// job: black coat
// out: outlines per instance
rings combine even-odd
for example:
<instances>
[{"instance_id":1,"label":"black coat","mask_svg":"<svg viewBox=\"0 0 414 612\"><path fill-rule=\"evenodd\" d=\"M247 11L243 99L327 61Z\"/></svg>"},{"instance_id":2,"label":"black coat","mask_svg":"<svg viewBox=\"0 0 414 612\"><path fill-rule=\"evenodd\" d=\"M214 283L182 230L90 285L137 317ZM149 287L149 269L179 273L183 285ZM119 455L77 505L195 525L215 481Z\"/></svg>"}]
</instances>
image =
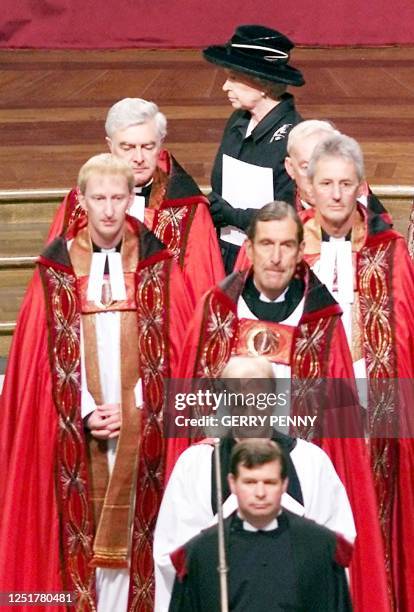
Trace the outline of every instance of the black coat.
<instances>
[{"instance_id":1,"label":"black coat","mask_svg":"<svg viewBox=\"0 0 414 612\"><path fill-rule=\"evenodd\" d=\"M290 131L295 125L302 121L300 114L296 111L293 96L285 93L281 102L266 115L253 130L249 137L245 138L246 132L251 116L248 111L238 110L233 113L226 124L221 143L214 162L211 178L212 191L222 196L222 159L224 154L254 165L272 168L273 172L274 194L274 199L284 199L289 194L292 201L293 183L287 174L283 163L287 153L287 138Z\"/></svg>"},{"instance_id":2,"label":"black coat","mask_svg":"<svg viewBox=\"0 0 414 612\"><path fill-rule=\"evenodd\" d=\"M286 549L277 552L281 559L276 571L286 577L289 583L293 585L290 602L284 608L275 603L274 611L286 609L297 612L350 612L352 608L344 569L335 561L336 543L336 535L331 531L309 520L284 510L279 519L280 526L284 526L286 538L282 541L284 546L289 542L290 555ZM217 526L213 526L189 541L174 557L179 564L169 612L220 612L220 591L218 571L218 531ZM240 559L238 559L238 572L235 576L230 567L229 578L230 610L236 611L246 609L238 605L237 597L242 589L248 589L251 583L255 589L255 580L250 580L252 573L252 559L248 548L241 566L246 576L240 575ZM234 541L238 536L234 524L238 519L233 515L224 521L225 528L226 548L230 551L229 558L235 549ZM264 611L271 612L272 608L263 605L259 594L249 606L249 612Z\"/></svg>"},{"instance_id":3,"label":"black coat","mask_svg":"<svg viewBox=\"0 0 414 612\"><path fill-rule=\"evenodd\" d=\"M245 232L248 227L256 210L252 208L243 209L236 206L232 206L222 198L222 175L223 155L226 154L238 160L257 166L271 168L273 173L273 199L293 202L294 184L286 172L284 162L287 152L287 138L291 129L302 120L295 108L293 95L284 94L280 103L276 106L258 123L249 136L245 138L247 128L252 115L247 111L238 110L233 113L226 124L221 143L214 162L211 179L212 192L208 195L210 203L210 210L215 227L219 229L228 226L234 226ZM227 242L220 241L225 269L228 274L232 271L239 248Z\"/></svg>"}]
</instances>

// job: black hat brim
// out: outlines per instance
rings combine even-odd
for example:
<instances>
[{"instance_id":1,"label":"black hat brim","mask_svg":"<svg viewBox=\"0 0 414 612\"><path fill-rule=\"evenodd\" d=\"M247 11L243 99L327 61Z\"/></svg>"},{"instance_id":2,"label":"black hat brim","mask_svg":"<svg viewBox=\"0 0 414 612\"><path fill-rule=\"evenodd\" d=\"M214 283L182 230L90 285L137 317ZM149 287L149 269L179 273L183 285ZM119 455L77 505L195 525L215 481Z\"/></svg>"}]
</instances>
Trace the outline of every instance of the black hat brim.
<instances>
[{"instance_id":1,"label":"black hat brim","mask_svg":"<svg viewBox=\"0 0 414 612\"><path fill-rule=\"evenodd\" d=\"M217 65L269 81L277 83L282 83L287 85L300 86L304 85L305 81L301 72L297 69L286 64L273 64L269 63L269 70L264 70L263 61L258 62L254 57L250 58L246 56L241 57L237 54L233 53L231 47L223 45L208 46L203 52L203 55L206 60Z\"/></svg>"}]
</instances>

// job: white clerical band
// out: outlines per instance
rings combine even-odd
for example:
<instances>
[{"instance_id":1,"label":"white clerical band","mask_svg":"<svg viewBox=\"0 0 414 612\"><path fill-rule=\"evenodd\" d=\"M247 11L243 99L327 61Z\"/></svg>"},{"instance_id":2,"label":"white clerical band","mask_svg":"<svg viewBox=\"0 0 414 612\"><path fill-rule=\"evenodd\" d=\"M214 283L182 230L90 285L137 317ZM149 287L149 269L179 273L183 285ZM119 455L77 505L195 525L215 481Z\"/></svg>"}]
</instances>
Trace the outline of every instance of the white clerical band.
<instances>
[{"instance_id":1,"label":"white clerical band","mask_svg":"<svg viewBox=\"0 0 414 612\"><path fill-rule=\"evenodd\" d=\"M117 252L103 252L99 253L93 253L90 271L87 295L87 300L100 304L102 296L102 290L104 279L105 261L108 256L109 276L109 280L112 300L119 301L126 299L126 291L122 263L121 254Z\"/></svg>"},{"instance_id":2,"label":"white clerical band","mask_svg":"<svg viewBox=\"0 0 414 612\"><path fill-rule=\"evenodd\" d=\"M111 289L112 299L116 301L121 301L126 299L126 292L122 262L121 255L118 251L114 253L108 253L109 278L110 282Z\"/></svg>"},{"instance_id":3,"label":"white clerical band","mask_svg":"<svg viewBox=\"0 0 414 612\"><path fill-rule=\"evenodd\" d=\"M354 300L354 285L352 255L352 245L350 241L340 240L331 239L329 242L321 242L321 251L320 264L318 276L331 292L337 290L338 300L340 304L346 303L352 304ZM336 289L334 288L335 276L336 271Z\"/></svg>"},{"instance_id":4,"label":"white clerical band","mask_svg":"<svg viewBox=\"0 0 414 612\"><path fill-rule=\"evenodd\" d=\"M230 47L240 48L260 50L271 52L275 54L273 57L276 59L287 59L289 56L289 54L280 50L265 46L257 45L232 43Z\"/></svg>"},{"instance_id":5,"label":"white clerical band","mask_svg":"<svg viewBox=\"0 0 414 612\"><path fill-rule=\"evenodd\" d=\"M145 208L145 196L135 195L134 200L129 210L129 214L137 219L142 222L144 222Z\"/></svg>"},{"instance_id":6,"label":"white clerical band","mask_svg":"<svg viewBox=\"0 0 414 612\"><path fill-rule=\"evenodd\" d=\"M89 279L87 295L87 300L100 303L101 300L104 271L106 259L106 254L102 253L93 253L92 258Z\"/></svg>"}]
</instances>

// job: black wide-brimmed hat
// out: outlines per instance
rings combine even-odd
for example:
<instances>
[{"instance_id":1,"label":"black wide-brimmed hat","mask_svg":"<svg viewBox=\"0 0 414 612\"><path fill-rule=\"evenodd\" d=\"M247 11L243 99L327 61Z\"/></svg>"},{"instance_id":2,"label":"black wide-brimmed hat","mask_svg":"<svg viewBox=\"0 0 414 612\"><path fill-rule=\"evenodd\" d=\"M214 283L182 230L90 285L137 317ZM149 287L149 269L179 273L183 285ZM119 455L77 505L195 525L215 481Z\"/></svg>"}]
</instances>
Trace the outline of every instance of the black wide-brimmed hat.
<instances>
[{"instance_id":1,"label":"black wide-brimmed hat","mask_svg":"<svg viewBox=\"0 0 414 612\"><path fill-rule=\"evenodd\" d=\"M305 83L302 73L297 69L288 65L290 51L294 48L294 43L280 32L260 25L242 25L237 28L233 36L226 44L209 46L203 52L205 59L211 62L232 70L270 81L289 85L300 86Z\"/></svg>"}]
</instances>

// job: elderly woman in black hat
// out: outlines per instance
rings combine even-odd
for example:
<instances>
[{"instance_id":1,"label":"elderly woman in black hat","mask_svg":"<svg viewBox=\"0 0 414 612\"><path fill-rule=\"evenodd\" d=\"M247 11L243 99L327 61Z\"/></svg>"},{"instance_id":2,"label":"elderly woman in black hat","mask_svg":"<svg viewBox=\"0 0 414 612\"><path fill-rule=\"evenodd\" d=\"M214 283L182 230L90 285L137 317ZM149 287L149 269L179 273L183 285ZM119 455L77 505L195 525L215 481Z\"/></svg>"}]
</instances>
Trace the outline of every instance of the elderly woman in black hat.
<instances>
[{"instance_id":1,"label":"elderly woman in black hat","mask_svg":"<svg viewBox=\"0 0 414 612\"><path fill-rule=\"evenodd\" d=\"M239 247L244 238L243 232L248 226L255 209L266 202L251 201L252 208L237 207L237 202L230 203L223 198L223 185L226 179L225 173L229 166L223 165L223 158L230 158L231 181L237 182L237 173L244 174L247 167L242 164L231 165L232 161L237 160L258 167L271 169L273 181L273 191L268 199L286 199L293 202L293 185L284 168L287 138L290 129L302 120L295 109L293 96L286 93L287 85L301 86L305 83L301 72L288 64L290 50L295 46L286 36L272 29L257 25L245 25L238 27L228 44L211 46L203 51L204 57L209 61L225 68L227 74L223 89L235 111L228 120L214 164L211 179L212 191L209 196L211 213L216 227L221 229L221 244L224 263L228 273L232 271ZM230 232L228 225L239 230Z\"/></svg>"}]
</instances>

